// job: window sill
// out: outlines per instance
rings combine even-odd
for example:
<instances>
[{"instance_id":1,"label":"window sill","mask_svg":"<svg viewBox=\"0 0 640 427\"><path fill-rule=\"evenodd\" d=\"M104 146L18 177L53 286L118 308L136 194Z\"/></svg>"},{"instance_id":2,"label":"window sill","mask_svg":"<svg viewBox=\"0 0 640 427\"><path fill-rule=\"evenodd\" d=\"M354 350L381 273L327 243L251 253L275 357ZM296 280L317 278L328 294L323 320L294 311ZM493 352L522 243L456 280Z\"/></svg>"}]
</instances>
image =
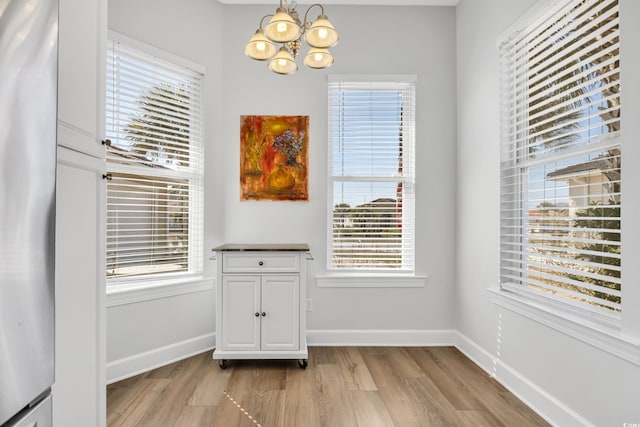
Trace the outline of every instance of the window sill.
<instances>
[{"instance_id":1,"label":"window sill","mask_svg":"<svg viewBox=\"0 0 640 427\"><path fill-rule=\"evenodd\" d=\"M111 285L107 287L107 307L111 307L169 297L191 293L205 291L214 289L214 279L210 279L199 277L185 278L145 282L132 282L128 284Z\"/></svg>"},{"instance_id":2,"label":"window sill","mask_svg":"<svg viewBox=\"0 0 640 427\"><path fill-rule=\"evenodd\" d=\"M489 288L488 290L492 297L492 302L496 305L523 316L581 341L636 365L640 365L640 341L631 337L626 336L616 327L580 316L562 311L552 304L521 292Z\"/></svg>"},{"instance_id":3,"label":"window sill","mask_svg":"<svg viewBox=\"0 0 640 427\"><path fill-rule=\"evenodd\" d=\"M381 274L375 275L368 275L364 274L352 275L334 275L316 276L317 287L332 288L425 288L427 276L402 275L396 275L392 274L386 275Z\"/></svg>"}]
</instances>

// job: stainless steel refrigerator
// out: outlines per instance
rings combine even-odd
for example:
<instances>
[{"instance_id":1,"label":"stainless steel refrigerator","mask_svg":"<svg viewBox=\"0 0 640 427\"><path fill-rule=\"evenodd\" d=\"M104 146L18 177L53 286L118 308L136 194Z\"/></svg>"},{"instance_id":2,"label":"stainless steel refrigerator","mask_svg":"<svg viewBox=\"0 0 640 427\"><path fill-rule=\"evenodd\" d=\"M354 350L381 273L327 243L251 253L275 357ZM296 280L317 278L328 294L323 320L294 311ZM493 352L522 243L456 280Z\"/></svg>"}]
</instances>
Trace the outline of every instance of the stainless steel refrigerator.
<instances>
[{"instance_id":1,"label":"stainless steel refrigerator","mask_svg":"<svg viewBox=\"0 0 640 427\"><path fill-rule=\"evenodd\" d=\"M51 425L51 387L54 380L54 248L56 153L58 11L57 0L0 0L0 426L30 426L45 427Z\"/></svg>"}]
</instances>

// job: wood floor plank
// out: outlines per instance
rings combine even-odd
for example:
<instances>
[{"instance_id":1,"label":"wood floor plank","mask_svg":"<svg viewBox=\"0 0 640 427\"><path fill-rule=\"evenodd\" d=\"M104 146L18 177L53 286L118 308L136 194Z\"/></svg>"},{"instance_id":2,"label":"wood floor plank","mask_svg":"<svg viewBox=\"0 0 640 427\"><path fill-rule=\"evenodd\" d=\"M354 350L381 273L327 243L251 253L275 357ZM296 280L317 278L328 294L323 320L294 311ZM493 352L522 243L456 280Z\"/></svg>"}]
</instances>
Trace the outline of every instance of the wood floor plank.
<instances>
[{"instance_id":1,"label":"wood floor plank","mask_svg":"<svg viewBox=\"0 0 640 427\"><path fill-rule=\"evenodd\" d=\"M315 347L312 351L312 358L313 363L317 365L326 364L332 364L334 365L338 363L337 348L335 347Z\"/></svg>"},{"instance_id":2,"label":"wood floor plank","mask_svg":"<svg viewBox=\"0 0 640 427\"><path fill-rule=\"evenodd\" d=\"M321 426L343 426L347 427L356 425L353 409L350 404L343 377L337 365L331 364L318 364L315 369L320 422Z\"/></svg>"},{"instance_id":3,"label":"wood floor plank","mask_svg":"<svg viewBox=\"0 0 640 427\"><path fill-rule=\"evenodd\" d=\"M154 401L156 391L160 391L168 384L169 380L150 380L147 376L148 373L143 373L107 386L107 426L125 424L127 416L121 419L124 413L131 413L133 409L130 406L134 407L138 413L144 412ZM150 385L154 387L151 392L154 396L147 396ZM135 408L140 407L141 409Z\"/></svg>"},{"instance_id":4,"label":"wood floor plank","mask_svg":"<svg viewBox=\"0 0 640 427\"><path fill-rule=\"evenodd\" d=\"M288 364L292 364L296 362L273 360L258 361L257 364L255 387L256 391L284 390L286 385L286 373Z\"/></svg>"},{"instance_id":5,"label":"wood floor plank","mask_svg":"<svg viewBox=\"0 0 640 427\"><path fill-rule=\"evenodd\" d=\"M255 382L257 369L255 361L245 361L242 363L232 363L230 368L232 371L226 392L225 398L220 401L215 416L213 426L255 426L254 419L262 425L261 420L256 418L253 414L255 409ZM252 418L247 417L248 413Z\"/></svg>"},{"instance_id":6,"label":"wood floor plank","mask_svg":"<svg viewBox=\"0 0 640 427\"><path fill-rule=\"evenodd\" d=\"M525 426L534 425L519 411L514 409L512 405L502 396L508 393L506 389L463 355L457 349L449 348L430 348L428 351L432 356L449 375L467 383L471 392L479 397L480 402L489 413L493 415L495 420L499 420L497 425L514 426L512 425ZM547 425L543 420L541 425Z\"/></svg>"},{"instance_id":7,"label":"wood floor plank","mask_svg":"<svg viewBox=\"0 0 640 427\"><path fill-rule=\"evenodd\" d=\"M146 377L148 373L144 373L117 382L112 384L107 385L107 392L106 390L108 411L112 413L118 413L122 412L121 408L121 404L128 405L132 399L130 394L132 389Z\"/></svg>"},{"instance_id":8,"label":"wood floor plank","mask_svg":"<svg viewBox=\"0 0 640 427\"><path fill-rule=\"evenodd\" d=\"M464 427L463 421L458 415L455 409L433 383L431 379L427 378L408 378L406 381L408 386L407 393L410 397L412 402L417 402L419 416L423 421L425 425L435 427L458 426Z\"/></svg>"},{"instance_id":9,"label":"wood floor plank","mask_svg":"<svg viewBox=\"0 0 640 427\"><path fill-rule=\"evenodd\" d=\"M214 421L217 408L217 406L184 406L173 427L204 427L213 426Z\"/></svg>"},{"instance_id":10,"label":"wood floor plank","mask_svg":"<svg viewBox=\"0 0 640 427\"><path fill-rule=\"evenodd\" d=\"M365 427L393 427L394 423L378 391L366 391L354 390L348 392L351 406L353 409L355 418L358 426Z\"/></svg>"},{"instance_id":11,"label":"wood floor plank","mask_svg":"<svg viewBox=\"0 0 640 427\"><path fill-rule=\"evenodd\" d=\"M415 362L408 353L406 348L396 348L384 347L382 355L388 362L389 367L391 368L394 376L405 378L424 378L426 375L424 371Z\"/></svg>"},{"instance_id":12,"label":"wood floor plank","mask_svg":"<svg viewBox=\"0 0 640 427\"><path fill-rule=\"evenodd\" d=\"M465 410L480 409L484 407L478 400L474 393L469 390L465 383L447 373L431 358L429 353L426 352L424 348L411 348L406 350L410 356L427 376L431 379L440 392L456 410Z\"/></svg>"},{"instance_id":13,"label":"wood floor plank","mask_svg":"<svg viewBox=\"0 0 640 427\"><path fill-rule=\"evenodd\" d=\"M233 369L219 369L217 361L210 360L210 366L206 366L203 370L203 374L188 401L188 406L217 406L224 397L224 391L227 389Z\"/></svg>"},{"instance_id":14,"label":"wood floor plank","mask_svg":"<svg viewBox=\"0 0 640 427\"><path fill-rule=\"evenodd\" d=\"M107 425L113 425L116 419L120 417L122 413L131 402L135 400L130 394L130 387L117 387L108 391L107 396Z\"/></svg>"},{"instance_id":15,"label":"wood floor plank","mask_svg":"<svg viewBox=\"0 0 640 427\"><path fill-rule=\"evenodd\" d=\"M309 351L309 366L303 371L292 361L231 361L229 368L223 371L212 358L210 351L108 386L107 391L107 426L200 427L218 426L231 427L285 427L396 426L400 427L473 426L547 426L546 422L455 348L311 347Z\"/></svg>"},{"instance_id":16,"label":"wood floor plank","mask_svg":"<svg viewBox=\"0 0 640 427\"><path fill-rule=\"evenodd\" d=\"M152 427L173 425L176 421L183 407L187 405L188 400L193 393L197 385L197 381L201 377L204 364L209 361L204 354L201 354L185 360L184 363L180 364L169 377L170 381L166 387L148 411L146 415L141 421L139 426L147 426Z\"/></svg>"},{"instance_id":17,"label":"wood floor plank","mask_svg":"<svg viewBox=\"0 0 640 427\"><path fill-rule=\"evenodd\" d=\"M503 426L503 424L500 420L496 419L494 415L485 410L458 410L457 414L462 423L463 426L497 426L495 427Z\"/></svg>"},{"instance_id":18,"label":"wood floor plank","mask_svg":"<svg viewBox=\"0 0 640 427\"><path fill-rule=\"evenodd\" d=\"M410 397L407 392L406 378L397 376L386 354L378 351L370 352L363 350L362 355L365 362L377 387L378 391L386 406L387 410L396 426L423 426L425 425L420 416L421 409L416 402L412 402Z\"/></svg>"},{"instance_id":19,"label":"wood floor plank","mask_svg":"<svg viewBox=\"0 0 640 427\"><path fill-rule=\"evenodd\" d=\"M505 389L505 391L500 393L500 395L505 402L516 412L522 417L527 420L527 425L540 427L543 426L547 426L548 424L543 418L531 410L521 401L512 394Z\"/></svg>"},{"instance_id":20,"label":"wood floor plank","mask_svg":"<svg viewBox=\"0 0 640 427\"><path fill-rule=\"evenodd\" d=\"M128 397L128 405L122 407L120 412L116 409L112 408L108 408L107 425L121 427L138 426L142 419L148 414L150 409L155 405L159 397L170 383L169 379L142 379L136 386L132 388Z\"/></svg>"},{"instance_id":21,"label":"wood floor plank","mask_svg":"<svg viewBox=\"0 0 640 427\"><path fill-rule=\"evenodd\" d=\"M286 392L283 390L256 390L253 410L249 413L261 422L260 423L264 426L281 426L285 417L285 410Z\"/></svg>"},{"instance_id":22,"label":"wood floor plank","mask_svg":"<svg viewBox=\"0 0 640 427\"><path fill-rule=\"evenodd\" d=\"M341 370L345 384L345 389L349 390L374 391L378 390L373 380L358 348L354 347L340 347L336 349L337 363Z\"/></svg>"},{"instance_id":23,"label":"wood floor plank","mask_svg":"<svg viewBox=\"0 0 640 427\"><path fill-rule=\"evenodd\" d=\"M454 378L469 385L474 385L477 389L480 388L487 392L496 393L505 391L503 387L495 381L484 371L472 362L456 349L452 347L431 347L424 350L431 358L436 363L449 375Z\"/></svg>"},{"instance_id":24,"label":"wood floor plank","mask_svg":"<svg viewBox=\"0 0 640 427\"><path fill-rule=\"evenodd\" d=\"M113 390L120 388L129 388L136 384L140 380L148 376L149 372L147 372L125 379L118 381L118 382L107 385L107 395Z\"/></svg>"},{"instance_id":25,"label":"wood floor plank","mask_svg":"<svg viewBox=\"0 0 640 427\"><path fill-rule=\"evenodd\" d=\"M146 376L153 379L164 379L171 378L184 364L187 360L181 360L176 362L154 369L148 372Z\"/></svg>"},{"instance_id":26,"label":"wood floor plank","mask_svg":"<svg viewBox=\"0 0 640 427\"><path fill-rule=\"evenodd\" d=\"M289 367L287 370L286 394L285 405L286 409L283 427L321 427L317 394L315 364L310 363L308 368L304 370L294 367Z\"/></svg>"}]
</instances>

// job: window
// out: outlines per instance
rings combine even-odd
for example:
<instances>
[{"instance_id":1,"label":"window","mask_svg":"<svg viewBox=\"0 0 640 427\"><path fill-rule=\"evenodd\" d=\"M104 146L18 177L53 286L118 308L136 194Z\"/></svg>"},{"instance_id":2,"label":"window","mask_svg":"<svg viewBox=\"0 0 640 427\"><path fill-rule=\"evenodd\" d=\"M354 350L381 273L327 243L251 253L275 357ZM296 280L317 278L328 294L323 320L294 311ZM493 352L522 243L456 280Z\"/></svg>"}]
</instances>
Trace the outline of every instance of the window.
<instances>
[{"instance_id":1,"label":"window","mask_svg":"<svg viewBox=\"0 0 640 427\"><path fill-rule=\"evenodd\" d=\"M158 51L148 52L153 49L110 32L107 54L106 136L110 142L107 146L107 171L111 178L107 182L107 277L109 285L126 279L167 278L202 273L203 171L202 163L201 84L202 73L193 67L185 66L185 62Z\"/></svg>"},{"instance_id":2,"label":"window","mask_svg":"<svg viewBox=\"0 0 640 427\"><path fill-rule=\"evenodd\" d=\"M404 78L370 79L363 81L345 81L339 78L331 79L329 85L329 192L328 269L344 271L414 272L414 200L415 168L414 164L415 138L414 116L415 106L415 78Z\"/></svg>"},{"instance_id":3,"label":"window","mask_svg":"<svg viewBox=\"0 0 640 427\"><path fill-rule=\"evenodd\" d=\"M617 0L590 2L582 0L560 1L541 16L532 19L500 43L502 113L501 194L501 285L503 289L523 291L570 305L582 312L599 313L607 318L620 319L622 278L621 251L621 176L619 46L619 14Z\"/></svg>"}]
</instances>

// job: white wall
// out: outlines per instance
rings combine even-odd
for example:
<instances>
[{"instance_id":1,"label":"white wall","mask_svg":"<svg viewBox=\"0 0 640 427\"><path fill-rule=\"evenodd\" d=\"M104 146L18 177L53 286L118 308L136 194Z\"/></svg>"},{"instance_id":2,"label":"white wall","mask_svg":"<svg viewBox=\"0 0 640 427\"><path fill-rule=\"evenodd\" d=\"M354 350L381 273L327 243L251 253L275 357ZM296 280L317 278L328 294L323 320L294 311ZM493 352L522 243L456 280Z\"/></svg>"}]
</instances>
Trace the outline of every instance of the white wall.
<instances>
[{"instance_id":1,"label":"white wall","mask_svg":"<svg viewBox=\"0 0 640 427\"><path fill-rule=\"evenodd\" d=\"M221 201L223 192L217 144L222 143L220 138L222 102L222 57L220 50L223 43L222 27L223 7L219 2L211 0L190 0L186 3L169 0L108 0L108 28L112 30L204 66L206 70L203 99L205 135L205 218L204 232L205 252L205 277L210 279L215 276L214 263L208 260L211 247L221 243L222 217ZM191 352L199 351L213 344L215 326L214 291L209 290L141 302L110 306L107 310L107 377L108 381L167 362L167 358L180 358Z\"/></svg>"},{"instance_id":2,"label":"white wall","mask_svg":"<svg viewBox=\"0 0 640 427\"><path fill-rule=\"evenodd\" d=\"M637 402L640 367L492 303L487 288L498 287L499 261L499 102L498 67L496 42L499 35L534 4L535 0L462 0L457 9L458 132L457 241L457 289L455 302L457 330L464 336L466 350L479 356L480 361L501 380L533 407L559 425L576 425L617 426L640 422L640 409ZM640 159L635 136L639 134L640 92L636 77L640 71L640 62L637 54L640 38L635 20L640 14L640 4L633 0L621 0L623 116L623 150L627 166ZM624 310L623 333L638 338L638 313L640 309L640 295L636 289L640 248L633 237L624 239ZM623 227L626 236L637 236L637 221L640 205L634 183L639 182L638 169L624 168Z\"/></svg>"},{"instance_id":3,"label":"white wall","mask_svg":"<svg viewBox=\"0 0 640 427\"><path fill-rule=\"evenodd\" d=\"M313 299L313 312L308 313L308 330L411 330L428 331L451 330L454 283L455 185L455 9L450 7L358 7L328 6L325 11L341 35L341 43L332 50L336 59L335 65L327 71L308 70L303 65L295 76L280 76L267 71L266 64L251 60L244 55L243 47L255 31L262 16L276 10L270 6L223 6L214 0L190 0L186 2L109 0L108 25L110 29L206 66L205 89L206 186L205 197L205 256L212 247L227 242L307 242L315 259L310 266L308 296ZM317 288L313 276L325 273L327 122L327 73L346 74L417 74L417 219L417 273L428 276L426 288L382 289L351 289ZM246 114L310 116L309 202L240 202L239 177L239 117ZM108 308L108 363L112 380L124 372L121 368L153 362L179 344L186 350L195 342L205 343L214 329L214 292L198 292L191 294ZM205 275L214 278L213 263L207 261Z\"/></svg>"},{"instance_id":4,"label":"white wall","mask_svg":"<svg viewBox=\"0 0 640 427\"><path fill-rule=\"evenodd\" d=\"M592 423L599 426L640 422L640 414L634 401L640 381L639 367L491 303L487 288L498 286L499 234L499 112L498 75L496 37L532 5L535 0L462 0L458 8L328 6L326 11L343 38L334 51L337 63L327 71L300 70L295 76L278 76L266 71L266 64L250 61L241 51L263 14L274 12L271 6L224 6L213 0L191 0L187 2L109 0L109 28L207 66L205 88L206 174L206 214L205 244L207 249L225 242L308 242L316 260L310 265L309 293L315 310L307 315L310 330L412 330L431 331L457 329L461 334L459 345L535 408L561 425ZM414 74L418 75L417 208L417 273L429 276L425 289L351 289L317 288L313 276L325 274L326 186L326 74ZM239 116L245 114L310 115L310 202L239 202ZM108 312L108 361L112 363L208 336L214 332L213 292L196 293L109 308ZM640 159L639 147L630 136L640 134L640 120L630 121L640 113L640 82L632 79L640 73L639 59L627 53L623 65L625 158ZM637 337L640 326L640 290L627 286L624 292L624 331ZM623 0L623 50L636 53L640 38L638 26L624 24L640 13L638 1ZM638 243L625 239L625 283L639 283ZM624 190L623 218L637 218L640 192ZM626 168L625 182L640 182L639 172ZM639 226L626 219L626 234L637 236ZM206 263L206 277L214 277L213 263Z\"/></svg>"},{"instance_id":5,"label":"white wall","mask_svg":"<svg viewBox=\"0 0 640 427\"><path fill-rule=\"evenodd\" d=\"M313 298L313 312L308 313L308 328L312 330L379 329L406 329L429 330L450 329L453 324L452 310L454 259L455 159L455 10L449 7L353 7L330 5L324 10L341 35L341 42L332 50L336 63L327 70L310 70L303 66L294 76L280 76L268 71L265 63L249 60L241 50L257 27L261 16L273 12L273 7L237 6L225 7L224 47L224 111L219 146L225 180L225 195L220 207L224 210L225 240L233 242L307 242L315 259L310 266L308 297ZM313 276L325 274L326 256L327 74L417 74L417 232L416 245L417 273L429 276L425 289L353 289L317 288ZM279 115L310 115L309 202L239 202L239 116L248 114Z\"/></svg>"}]
</instances>

